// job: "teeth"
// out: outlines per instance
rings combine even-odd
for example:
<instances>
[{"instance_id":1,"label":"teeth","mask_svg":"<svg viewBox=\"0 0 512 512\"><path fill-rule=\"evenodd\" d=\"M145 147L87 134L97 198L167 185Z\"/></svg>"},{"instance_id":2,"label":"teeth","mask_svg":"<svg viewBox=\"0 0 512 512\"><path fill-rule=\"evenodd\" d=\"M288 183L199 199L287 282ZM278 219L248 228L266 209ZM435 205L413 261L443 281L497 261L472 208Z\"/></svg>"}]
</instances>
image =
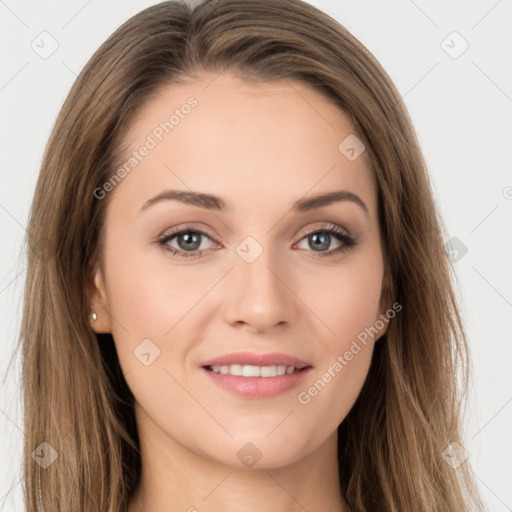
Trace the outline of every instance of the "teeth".
<instances>
[{"instance_id":1,"label":"teeth","mask_svg":"<svg viewBox=\"0 0 512 512\"><path fill-rule=\"evenodd\" d=\"M272 377L293 374L296 370L296 368L292 366L281 365L267 366L262 367L258 366L233 364L234 365L223 365L221 366L217 365L211 366L212 372L223 374L228 374L236 376L253 377Z\"/></svg>"}]
</instances>

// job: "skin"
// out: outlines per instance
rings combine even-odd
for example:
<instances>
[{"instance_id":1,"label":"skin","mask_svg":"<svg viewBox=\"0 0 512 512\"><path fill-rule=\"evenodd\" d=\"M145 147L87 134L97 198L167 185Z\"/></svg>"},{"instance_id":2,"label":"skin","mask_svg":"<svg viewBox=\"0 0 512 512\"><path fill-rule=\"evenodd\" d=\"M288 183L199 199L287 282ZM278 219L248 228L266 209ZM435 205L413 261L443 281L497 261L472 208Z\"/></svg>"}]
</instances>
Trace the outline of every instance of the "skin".
<instances>
[{"instance_id":1,"label":"skin","mask_svg":"<svg viewBox=\"0 0 512 512\"><path fill-rule=\"evenodd\" d=\"M102 259L91 280L92 305L99 318L90 324L95 331L112 333L126 380L135 397L135 411L141 444L143 469L141 482L129 504L128 512L181 510L217 512L349 510L340 495L336 454L337 429L355 402L368 373L374 343L385 332L387 325L307 404L299 403L298 394L312 386L350 347L354 339L389 308L378 219L376 187L365 152L350 162L337 147L355 129L345 114L314 89L297 81L249 84L232 74L203 74L187 83L170 85L144 106L126 136L127 156L140 147L155 128L193 95L199 103L109 194ZM271 398L243 399L211 383L199 368L205 360L239 350L257 353L284 352L309 362L314 368L300 386ZM179 258L152 242L158 236L190 224L203 231L200 256ZM220 196L231 208L222 213L172 200L158 202L141 212L143 203L167 189L208 193ZM353 201L340 201L301 214L289 211L294 200L341 189L357 194L367 206L368 214ZM327 247L316 252L307 234L324 225L340 227L359 243L342 253L320 257L344 244L331 234ZM251 264L241 258L235 249L248 235L254 238L264 251ZM147 367L133 354L136 347L147 337L160 349L160 355ZM262 457L252 468L245 465L236 454L249 442L256 446ZM166 244L186 252L187 246L176 237Z\"/></svg>"}]
</instances>

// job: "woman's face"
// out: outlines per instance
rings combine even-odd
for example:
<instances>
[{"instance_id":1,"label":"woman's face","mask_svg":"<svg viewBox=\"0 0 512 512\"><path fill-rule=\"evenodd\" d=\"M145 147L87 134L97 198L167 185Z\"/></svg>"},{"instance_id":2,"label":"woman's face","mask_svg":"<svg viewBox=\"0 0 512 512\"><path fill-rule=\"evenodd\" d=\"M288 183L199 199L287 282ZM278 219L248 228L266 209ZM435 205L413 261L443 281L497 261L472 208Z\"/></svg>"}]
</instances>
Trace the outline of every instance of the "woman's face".
<instances>
[{"instance_id":1,"label":"woman's face","mask_svg":"<svg viewBox=\"0 0 512 512\"><path fill-rule=\"evenodd\" d=\"M108 201L102 269L95 273L93 287L96 332L111 332L128 386L135 396L139 431L152 435L162 449L177 443L192 453L232 466L278 467L297 460L332 440L337 428L352 407L367 376L374 343L386 329L386 324L373 339L367 334L387 308L382 287L384 271L377 214L377 195L367 156L346 114L306 84L283 81L252 86L229 74L203 74L198 80L170 86L145 105L128 133L125 170L114 169L112 179L96 196ZM276 352L303 361L307 368L279 376L279 366L304 366L275 356ZM204 367L209 361L235 353L212 370ZM269 359L242 359L241 352L256 356L269 355ZM340 191L336 200L311 199Z\"/></svg>"}]
</instances>

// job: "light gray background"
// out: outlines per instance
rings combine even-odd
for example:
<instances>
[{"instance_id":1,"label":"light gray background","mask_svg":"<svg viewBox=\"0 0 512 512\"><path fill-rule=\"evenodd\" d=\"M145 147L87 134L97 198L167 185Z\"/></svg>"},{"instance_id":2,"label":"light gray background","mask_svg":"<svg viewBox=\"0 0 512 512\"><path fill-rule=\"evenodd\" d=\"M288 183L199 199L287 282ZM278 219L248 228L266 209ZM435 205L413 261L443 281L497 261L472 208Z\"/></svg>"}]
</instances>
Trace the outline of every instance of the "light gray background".
<instances>
[{"instance_id":1,"label":"light gray background","mask_svg":"<svg viewBox=\"0 0 512 512\"><path fill-rule=\"evenodd\" d=\"M377 57L396 84L413 118L430 170L436 194L451 237L457 236L469 250L456 264L462 306L473 357L474 376L464 444L490 511L512 511L512 442L510 437L512 422L512 240L512 158L510 150L512 139L512 4L511 0L459 1L394 0L390 1L312 0L313 4L340 21ZM1 246L0 259L0 315L1 321L0 374L3 378L18 336L26 266L20 254L29 208L45 144L62 103L75 78L97 47L123 22L138 11L157 2L138 0L78 0L26 1L0 0L0 120L1 168L0 203ZM23 511L19 466L22 443L22 420L19 385L19 359L1 383L0 404L0 511ZM45 60L30 47L40 43L42 31L47 31L58 43L58 49ZM464 53L453 59L462 48L462 40L451 34L456 30L470 45Z\"/></svg>"}]
</instances>

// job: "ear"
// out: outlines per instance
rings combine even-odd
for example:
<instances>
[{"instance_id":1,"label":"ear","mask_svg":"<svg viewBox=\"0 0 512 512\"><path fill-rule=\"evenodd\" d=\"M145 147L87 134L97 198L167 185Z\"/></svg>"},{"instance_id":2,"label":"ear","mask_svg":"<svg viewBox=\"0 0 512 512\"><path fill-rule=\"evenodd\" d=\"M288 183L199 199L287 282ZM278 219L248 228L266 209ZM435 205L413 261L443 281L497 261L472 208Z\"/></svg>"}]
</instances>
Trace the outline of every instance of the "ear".
<instances>
[{"instance_id":1,"label":"ear","mask_svg":"<svg viewBox=\"0 0 512 512\"><path fill-rule=\"evenodd\" d=\"M390 319L386 313L392 306L391 285L391 281L388 274L385 274L382 285L380 302L379 305L379 315L376 319L376 325L378 332L375 337L374 340L376 343L387 331ZM378 327L382 326L382 328Z\"/></svg>"},{"instance_id":2,"label":"ear","mask_svg":"<svg viewBox=\"0 0 512 512\"><path fill-rule=\"evenodd\" d=\"M111 333L111 318L109 305L105 289L105 283L103 274L100 268L96 267L91 277L89 284L89 292L91 300L91 306L89 314L89 321L92 328L96 333ZM93 321L92 313L96 314L97 318Z\"/></svg>"}]
</instances>

